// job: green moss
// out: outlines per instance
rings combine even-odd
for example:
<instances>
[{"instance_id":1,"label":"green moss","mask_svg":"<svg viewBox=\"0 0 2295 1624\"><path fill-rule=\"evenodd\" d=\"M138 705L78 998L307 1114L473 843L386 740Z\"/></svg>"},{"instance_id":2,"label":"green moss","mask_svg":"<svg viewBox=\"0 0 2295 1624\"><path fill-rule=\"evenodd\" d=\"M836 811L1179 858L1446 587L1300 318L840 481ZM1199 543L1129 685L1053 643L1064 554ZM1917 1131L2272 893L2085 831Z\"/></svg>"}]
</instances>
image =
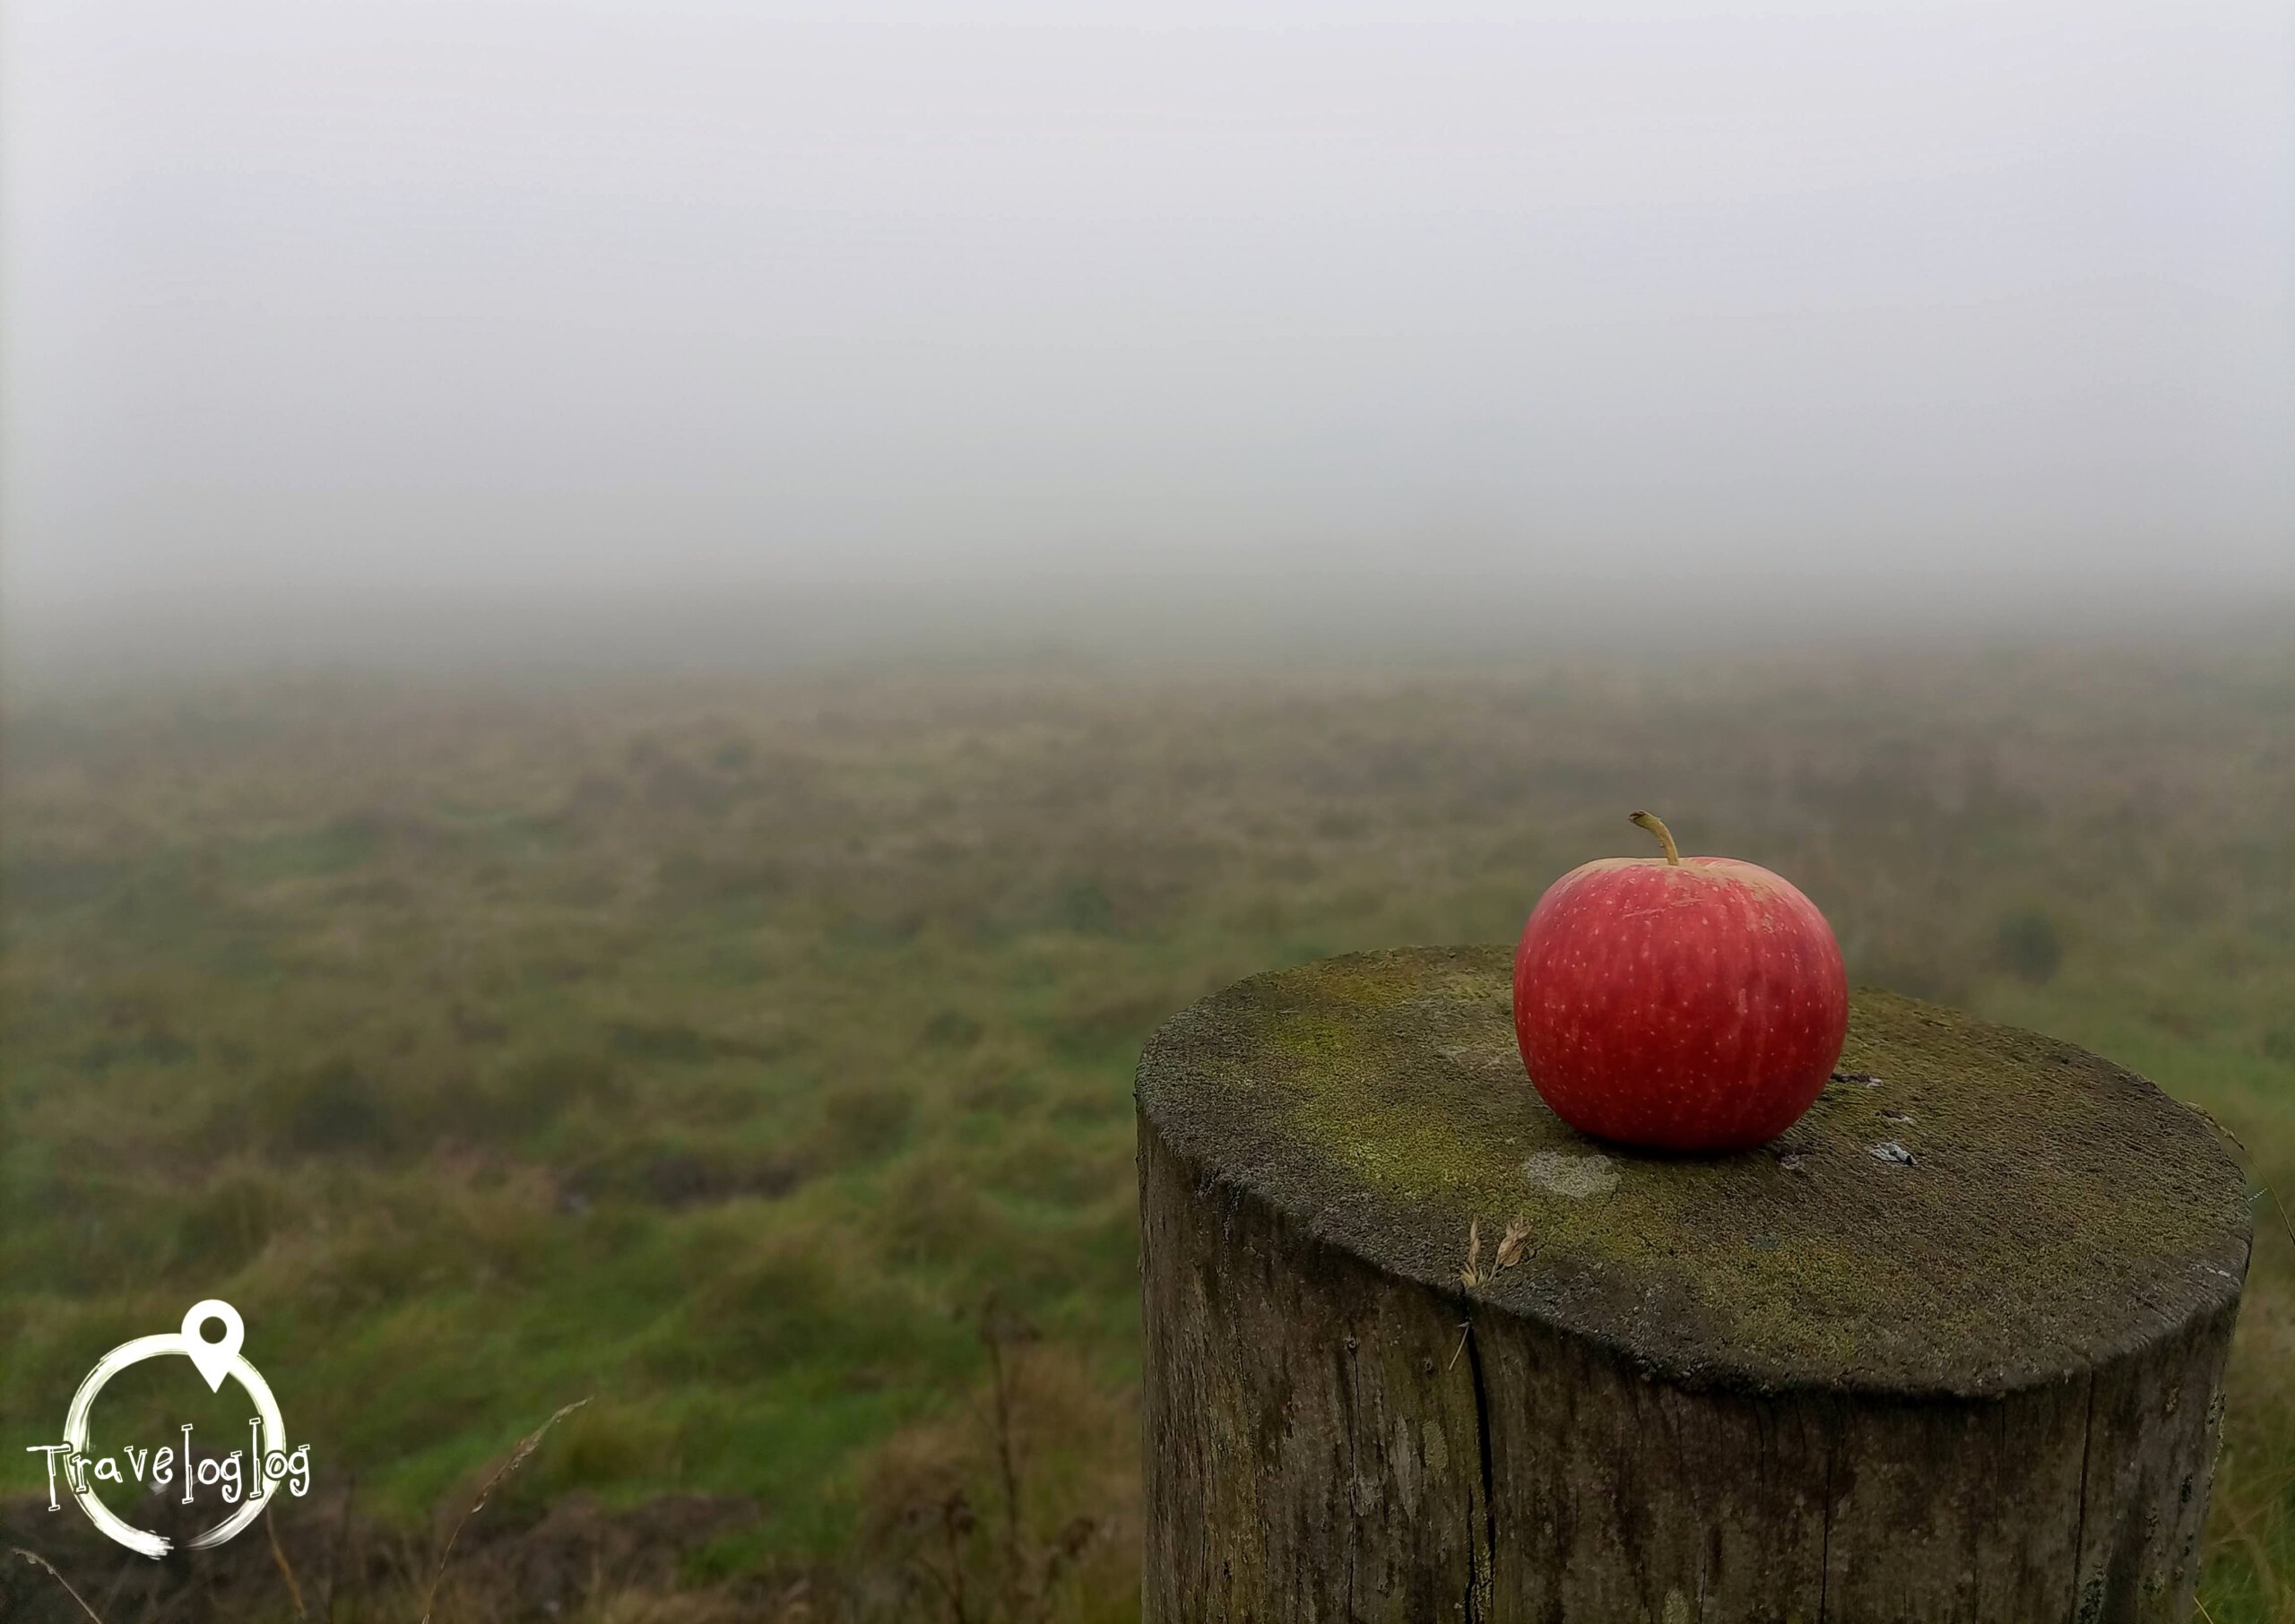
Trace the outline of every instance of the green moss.
<instances>
[{"instance_id":1,"label":"green moss","mask_svg":"<svg viewBox=\"0 0 2295 1624\"><path fill-rule=\"evenodd\" d=\"M1529 1257L1477 1290L1485 1301L1558 1323L1679 1373L1748 1382L1990 1390L2077 1370L2229 1294L2245 1268L2247 1228L2239 1173L2204 1124L2135 1076L2066 1045L1884 992L1858 993L1839 1077L1786 1136L1757 1151L1704 1159L1643 1154L1583 1138L1545 1108L1525 1076L1513 1038L1505 948L1414 949L1325 961L1243 981L1173 1019L1148 1047L1139 1092L1148 1119L1178 1148L1382 1266L1455 1290L1470 1222L1483 1226L1485 1266L1510 1222L1528 1227ZM1910 1166L1875 1153L1886 1144L1910 1153Z\"/></svg>"}]
</instances>

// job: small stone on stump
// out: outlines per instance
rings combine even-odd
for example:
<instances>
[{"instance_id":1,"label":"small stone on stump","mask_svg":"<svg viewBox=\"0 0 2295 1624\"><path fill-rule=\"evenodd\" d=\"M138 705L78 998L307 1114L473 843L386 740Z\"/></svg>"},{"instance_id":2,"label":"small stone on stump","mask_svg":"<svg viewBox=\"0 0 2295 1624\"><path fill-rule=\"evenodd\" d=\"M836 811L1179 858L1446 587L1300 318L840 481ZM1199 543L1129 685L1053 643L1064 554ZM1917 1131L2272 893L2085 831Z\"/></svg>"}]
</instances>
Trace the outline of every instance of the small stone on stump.
<instances>
[{"instance_id":1,"label":"small stone on stump","mask_svg":"<svg viewBox=\"0 0 2295 1624\"><path fill-rule=\"evenodd\" d=\"M1511 1024L1509 951L1477 946L1359 955L1248 979L1173 1017L1148 1043L1138 1077L1146 1358L1146 1611L1148 1620L1442 1620L1727 1624L2184 1620L2190 1610L2221 1412L2220 1384L2250 1248L2243 1177L2208 1124L2139 1077L2070 1045L1883 992L1856 994L1841 1068L1802 1121L1766 1148L1709 1159L1641 1154L1581 1137L1545 1108L1525 1077Z\"/></svg>"}]
</instances>

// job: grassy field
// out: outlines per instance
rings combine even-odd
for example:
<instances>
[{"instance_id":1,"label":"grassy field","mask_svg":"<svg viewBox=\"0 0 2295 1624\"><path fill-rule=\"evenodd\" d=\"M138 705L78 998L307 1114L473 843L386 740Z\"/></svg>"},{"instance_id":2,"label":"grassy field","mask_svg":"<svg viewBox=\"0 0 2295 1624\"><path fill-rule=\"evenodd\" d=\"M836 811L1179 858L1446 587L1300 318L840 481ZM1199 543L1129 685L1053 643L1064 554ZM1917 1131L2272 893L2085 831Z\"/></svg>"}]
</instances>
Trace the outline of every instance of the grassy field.
<instances>
[{"instance_id":1,"label":"grassy field","mask_svg":"<svg viewBox=\"0 0 2295 1624\"><path fill-rule=\"evenodd\" d=\"M448 687L350 679L22 699L7 718L0 1112L0 1536L46 1553L106 1620L210 1618L415 1619L453 1523L522 1435L584 1398L460 1537L439 1620L1120 1619L1136 1613L1137 1325L1130 1065L1156 1021L1206 990L1266 966L1374 945L1511 938L1545 884L1585 858L1643 849L1624 812L1653 806L1692 849L1749 857L1795 877L1834 921L1854 976L2064 1036L2139 1068L2237 1135L2252 1178L2295 1198L2295 649L2011 649L1433 673L1121 677L1083 669ZM95 1542L76 1512L48 1513L37 1456L96 1352L225 1296L317 1468L312 1495L218 1554L153 1567ZM2202 1594L2213 1624L2295 1620L2295 1247L2263 1196ZM99 1424L134 1444L195 1401L160 1376L107 1402ZM5 1617L81 1618L46 1574L0 1567Z\"/></svg>"}]
</instances>

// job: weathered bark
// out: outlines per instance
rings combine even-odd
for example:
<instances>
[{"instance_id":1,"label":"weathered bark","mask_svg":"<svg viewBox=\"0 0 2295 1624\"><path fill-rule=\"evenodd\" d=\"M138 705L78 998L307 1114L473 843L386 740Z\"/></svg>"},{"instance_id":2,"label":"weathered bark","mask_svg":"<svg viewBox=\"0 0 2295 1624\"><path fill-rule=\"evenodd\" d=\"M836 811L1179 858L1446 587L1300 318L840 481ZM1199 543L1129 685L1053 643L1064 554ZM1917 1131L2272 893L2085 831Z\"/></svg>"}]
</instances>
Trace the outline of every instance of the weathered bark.
<instances>
[{"instance_id":1,"label":"weathered bark","mask_svg":"<svg viewBox=\"0 0 2295 1624\"><path fill-rule=\"evenodd\" d=\"M1858 996L1843 1074L1800 1125L1767 1150L1711 1160L1643 1158L1579 1138L1538 1103L1514 1056L1503 948L1371 955L1252 979L1173 1018L1148 1046L1139 1074L1147 1426L1146 1611L1148 1620L1469 1620L1665 1623L2183 1620L2189 1611L2220 1416L2219 1385L2248 1253L2242 1179L2209 1129L2140 1079L2069 1047L1880 993ZM1520 1261L1489 1276L1507 1226L1526 1230ZM1470 1223L1480 1236L1480 1281L1463 1285Z\"/></svg>"}]
</instances>

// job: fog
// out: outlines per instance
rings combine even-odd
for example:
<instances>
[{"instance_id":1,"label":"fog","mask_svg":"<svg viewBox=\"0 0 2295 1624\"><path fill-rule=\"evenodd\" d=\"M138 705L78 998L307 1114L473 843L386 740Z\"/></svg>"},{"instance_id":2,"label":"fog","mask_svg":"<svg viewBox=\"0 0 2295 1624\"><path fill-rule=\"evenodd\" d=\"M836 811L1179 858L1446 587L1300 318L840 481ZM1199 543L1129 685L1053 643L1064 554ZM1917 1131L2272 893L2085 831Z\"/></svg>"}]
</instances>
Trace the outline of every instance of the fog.
<instances>
[{"instance_id":1,"label":"fog","mask_svg":"<svg viewBox=\"0 0 2295 1624\"><path fill-rule=\"evenodd\" d=\"M1518 649L1645 636L1710 642L1939 626L2265 615L2295 604L2295 24L2283 4L732 4L19 0L0 35L0 600L12 668L806 658L877 648Z\"/></svg>"}]
</instances>

